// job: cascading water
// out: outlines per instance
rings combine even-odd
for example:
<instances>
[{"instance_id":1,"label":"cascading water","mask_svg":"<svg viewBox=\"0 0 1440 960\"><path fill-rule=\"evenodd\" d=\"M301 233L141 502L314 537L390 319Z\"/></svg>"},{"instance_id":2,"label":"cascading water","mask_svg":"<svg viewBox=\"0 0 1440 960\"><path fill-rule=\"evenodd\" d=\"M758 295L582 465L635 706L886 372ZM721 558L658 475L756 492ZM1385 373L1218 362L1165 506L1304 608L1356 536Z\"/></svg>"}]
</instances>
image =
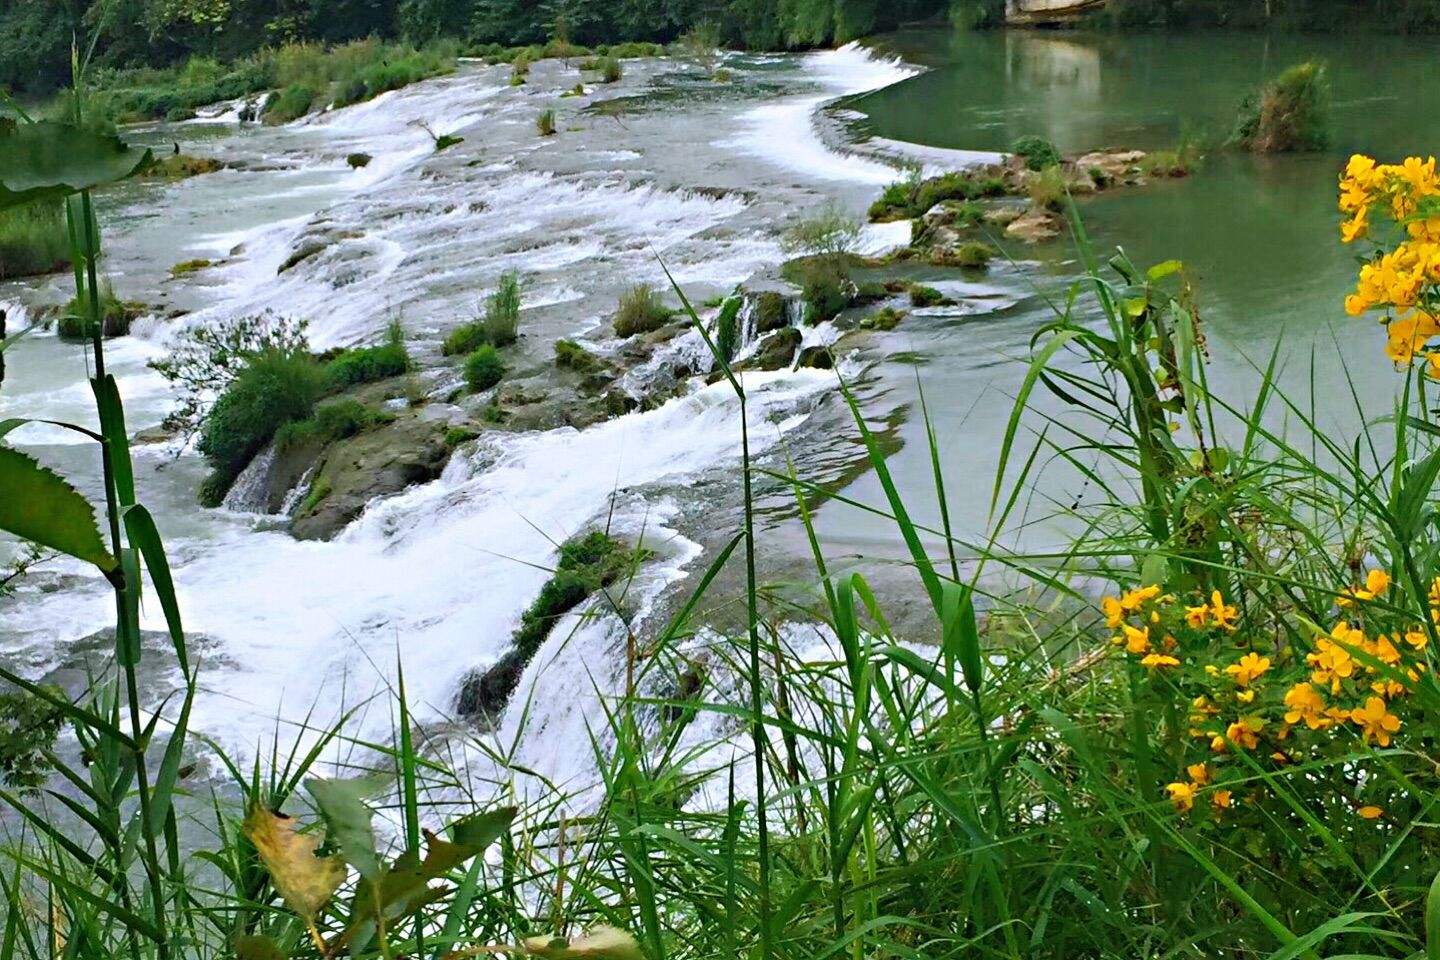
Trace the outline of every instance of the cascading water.
<instances>
[{"instance_id":1,"label":"cascading water","mask_svg":"<svg viewBox=\"0 0 1440 960\"><path fill-rule=\"evenodd\" d=\"M268 310L309 319L313 347L374 341L390 320L399 320L422 356L445 331L475 314L480 297L506 269L523 273L525 342L543 355L551 338L576 336L600 324L622 290L642 279L664 288L667 269L697 302L777 260L780 222L746 198L761 191L787 212L815 205L814 192L793 182L819 145L805 136L755 141L777 106L804 118L819 99L894 81L898 70L849 48L809 58L793 78L799 92L777 103L696 102L680 115L653 104L623 122L577 113L589 129L538 142L532 133L536 91L559 63L537 64L529 89L508 89L501 70L475 68L279 130L247 130L234 138L234 151L253 153L252 166L168 188L165 224L122 212L110 243L112 269L124 284L153 287L189 313L177 324L204 324ZM159 502L187 626L207 647L204 682L192 723L243 754L269 738L278 718L334 714L391 684L397 659L404 661L412 708L421 716L450 716L461 679L505 652L521 611L540 590L560 542L599 523L644 540L656 554L633 589L639 620L700 551L671 520L698 475L732 466L739 454L739 406L726 383L587 429L496 435L458 450L440 479L371 506L333 543L299 542L247 516L192 507L194 475L164 469L174 450L143 447L136 453L148 497ZM614 691L619 666L613 617L587 621L572 638L561 628L530 665L513 702L531 702L521 751L527 762L560 778L583 778L594 762L584 733L599 719L594 697ZM6 654L33 675L66 661L68 647L103 626L113 611L102 582L56 592L27 589L0 611ZM835 388L834 372L800 370L746 375L752 445L758 454L796 435ZM0 391L0 414L89 420L79 353L41 335L28 345L37 365L54 364L48 387L22 377L21 389ZM165 383L143 365L162 350L173 326L161 325L109 348L135 426L158 422L171 401ZM825 159L822 176L858 201L880 174L877 168L845 160L848 181ZM28 426L16 439L52 461L72 438ZM184 280L169 280L168 263L190 256L214 256L218 265ZM466 137L466 143L436 156L418 122ZM700 356L704 342L693 332L677 338L668 356ZM254 510L253 485L241 478L229 505ZM371 168L349 172L342 157L357 149L375 155ZM388 735L389 718L360 719L357 735ZM38 284L27 292L54 301L61 285ZM663 63L626 71L640 83ZM513 704L500 730L522 722ZM145 610L146 627L159 626L160 610Z\"/></svg>"}]
</instances>

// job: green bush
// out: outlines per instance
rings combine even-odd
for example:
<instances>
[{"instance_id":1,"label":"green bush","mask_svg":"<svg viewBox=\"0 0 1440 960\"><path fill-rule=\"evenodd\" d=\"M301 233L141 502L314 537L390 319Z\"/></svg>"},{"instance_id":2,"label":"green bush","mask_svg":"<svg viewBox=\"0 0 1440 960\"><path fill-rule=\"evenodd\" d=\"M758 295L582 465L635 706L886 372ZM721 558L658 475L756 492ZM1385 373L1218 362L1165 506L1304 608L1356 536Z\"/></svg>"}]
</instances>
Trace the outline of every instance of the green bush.
<instances>
[{"instance_id":1,"label":"green bush","mask_svg":"<svg viewBox=\"0 0 1440 960\"><path fill-rule=\"evenodd\" d=\"M613 326L618 336L625 337L656 330L668 323L673 315L673 311L663 303L656 291L647 284L638 284L621 295Z\"/></svg>"},{"instance_id":2,"label":"green bush","mask_svg":"<svg viewBox=\"0 0 1440 960\"><path fill-rule=\"evenodd\" d=\"M324 365L327 378L333 388L338 389L348 386L374 382L402 375L411 369L412 361L404 342L403 330L397 322L392 322L387 328L386 340L378 345L349 349L342 352Z\"/></svg>"},{"instance_id":3,"label":"green bush","mask_svg":"<svg viewBox=\"0 0 1440 960\"><path fill-rule=\"evenodd\" d=\"M305 84L292 84L270 98L267 103L263 115L264 122L268 124L280 124L289 122L308 114L319 95L315 88Z\"/></svg>"},{"instance_id":4,"label":"green bush","mask_svg":"<svg viewBox=\"0 0 1440 960\"><path fill-rule=\"evenodd\" d=\"M348 438L395 420L395 416L387 411L376 410L353 398L340 398L321 403L315 407L313 415L309 419L287 423L278 429L275 435L276 445L282 448L310 440L329 442Z\"/></svg>"},{"instance_id":5,"label":"green bush","mask_svg":"<svg viewBox=\"0 0 1440 960\"><path fill-rule=\"evenodd\" d=\"M788 279L801 287L805 310L804 323L811 324L831 320L849 305L855 289L845 259L836 257L809 257L787 262L781 271Z\"/></svg>"},{"instance_id":6,"label":"green bush","mask_svg":"<svg viewBox=\"0 0 1440 960\"><path fill-rule=\"evenodd\" d=\"M55 271L69 266L69 246L62 200L42 200L0 210L0 281Z\"/></svg>"},{"instance_id":7,"label":"green bush","mask_svg":"<svg viewBox=\"0 0 1440 960\"><path fill-rule=\"evenodd\" d=\"M910 299L913 306L919 308L937 306L945 303L947 299L943 293L935 288L919 284L913 284L910 289Z\"/></svg>"},{"instance_id":8,"label":"green bush","mask_svg":"<svg viewBox=\"0 0 1440 960\"><path fill-rule=\"evenodd\" d=\"M967 241L952 249L946 250L937 250L932 253L931 262L937 265L967 268L984 268L997 254L994 248L985 243L977 241Z\"/></svg>"},{"instance_id":9,"label":"green bush","mask_svg":"<svg viewBox=\"0 0 1440 960\"><path fill-rule=\"evenodd\" d=\"M488 345L484 345L475 350L466 357L463 367L463 371L466 382L472 392L479 392L495 386L502 380L506 372L506 366L495 347Z\"/></svg>"},{"instance_id":10,"label":"green bush","mask_svg":"<svg viewBox=\"0 0 1440 960\"><path fill-rule=\"evenodd\" d=\"M1247 98L1240 106L1232 141L1242 148L1257 153L1308 152L1324 150L1330 143L1329 117L1330 91L1327 72L1323 64L1311 61L1292 66L1258 93Z\"/></svg>"},{"instance_id":11,"label":"green bush","mask_svg":"<svg viewBox=\"0 0 1440 960\"><path fill-rule=\"evenodd\" d=\"M1063 209L1068 198L1068 188L1061 167L1053 166L1031 176L1028 181L1026 188L1031 203L1034 207L1058 211Z\"/></svg>"},{"instance_id":12,"label":"green bush","mask_svg":"<svg viewBox=\"0 0 1440 960\"><path fill-rule=\"evenodd\" d=\"M205 503L217 506L238 474L275 436L286 424L309 419L327 384L324 371L309 355L298 351L288 352L269 350L253 357L219 397L203 422L197 448L211 466L213 473L203 492Z\"/></svg>"},{"instance_id":13,"label":"green bush","mask_svg":"<svg viewBox=\"0 0 1440 960\"><path fill-rule=\"evenodd\" d=\"M547 109L538 115L536 123L537 131L541 137L546 137L555 135L557 131L555 119L555 111L552 109Z\"/></svg>"},{"instance_id":14,"label":"green bush","mask_svg":"<svg viewBox=\"0 0 1440 960\"><path fill-rule=\"evenodd\" d=\"M1011 152L1024 159L1028 170L1039 171L1059 164L1063 161L1061 155L1052 143L1038 136L1023 136L1013 142Z\"/></svg>"}]
</instances>

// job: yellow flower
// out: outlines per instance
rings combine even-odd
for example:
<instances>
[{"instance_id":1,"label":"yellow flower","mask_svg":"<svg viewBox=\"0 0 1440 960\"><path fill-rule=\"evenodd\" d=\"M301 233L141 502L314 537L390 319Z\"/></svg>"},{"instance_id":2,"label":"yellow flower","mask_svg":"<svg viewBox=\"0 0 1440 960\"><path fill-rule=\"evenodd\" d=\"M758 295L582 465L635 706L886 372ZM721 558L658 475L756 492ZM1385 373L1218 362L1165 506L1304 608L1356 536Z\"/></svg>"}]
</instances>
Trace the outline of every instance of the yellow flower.
<instances>
[{"instance_id":1,"label":"yellow flower","mask_svg":"<svg viewBox=\"0 0 1440 960\"><path fill-rule=\"evenodd\" d=\"M1314 683L1330 685L1332 694L1340 691L1341 681L1352 676L1355 668L1354 660L1347 650L1328 639L1322 638L1317 642L1315 651L1306 656L1307 661L1313 668L1311 678ZM1347 625L1342 624L1333 630L1331 635L1347 637L1352 634ZM1341 627L1345 627L1345 634L1340 634Z\"/></svg>"},{"instance_id":2,"label":"yellow flower","mask_svg":"<svg viewBox=\"0 0 1440 960\"><path fill-rule=\"evenodd\" d=\"M1366 589L1373 596L1379 596L1387 592L1391 584L1391 578L1386 571L1377 568L1368 571L1366 581Z\"/></svg>"},{"instance_id":3,"label":"yellow flower","mask_svg":"<svg viewBox=\"0 0 1440 960\"><path fill-rule=\"evenodd\" d=\"M1127 651L1132 654L1144 654L1150 649L1149 628L1136 628L1127 624L1122 626Z\"/></svg>"},{"instance_id":4,"label":"yellow flower","mask_svg":"<svg viewBox=\"0 0 1440 960\"><path fill-rule=\"evenodd\" d=\"M1382 807L1371 805L1367 805L1359 808L1357 812L1360 817L1367 820L1375 820L1382 816L1384 812Z\"/></svg>"},{"instance_id":5,"label":"yellow flower","mask_svg":"<svg viewBox=\"0 0 1440 960\"><path fill-rule=\"evenodd\" d=\"M1255 689L1244 689L1236 692L1236 698L1238 702L1248 704L1254 701L1256 693Z\"/></svg>"},{"instance_id":6,"label":"yellow flower","mask_svg":"<svg viewBox=\"0 0 1440 960\"><path fill-rule=\"evenodd\" d=\"M1257 734L1264 728L1264 719L1253 716L1245 716L1228 726L1225 737L1227 742L1246 749L1254 749L1258 744Z\"/></svg>"},{"instance_id":7,"label":"yellow flower","mask_svg":"<svg viewBox=\"0 0 1440 960\"><path fill-rule=\"evenodd\" d=\"M1141 665L1152 670L1177 666L1181 663L1177 658L1168 655L1156 653L1152 653L1141 659Z\"/></svg>"},{"instance_id":8,"label":"yellow flower","mask_svg":"<svg viewBox=\"0 0 1440 960\"><path fill-rule=\"evenodd\" d=\"M1332 721L1325 716L1324 712L1326 704L1324 700L1311 684L1302 682L1292 687L1286 694L1284 700L1285 706L1289 708L1284 717L1286 723L1295 724L1303 721L1310 730L1323 729L1332 725Z\"/></svg>"},{"instance_id":9,"label":"yellow flower","mask_svg":"<svg viewBox=\"0 0 1440 960\"><path fill-rule=\"evenodd\" d=\"M1119 628L1124 618L1125 611L1119 598L1107 596L1101 599L1101 609L1106 617L1107 627L1113 630Z\"/></svg>"},{"instance_id":10,"label":"yellow flower","mask_svg":"<svg viewBox=\"0 0 1440 960\"><path fill-rule=\"evenodd\" d=\"M1173 805L1178 812L1184 813L1188 812L1193 808L1196 790L1193 784L1178 781L1168 784L1165 788Z\"/></svg>"},{"instance_id":11,"label":"yellow flower","mask_svg":"<svg viewBox=\"0 0 1440 960\"><path fill-rule=\"evenodd\" d=\"M1231 675L1237 685L1243 688L1268 671L1271 665L1271 660L1251 652L1242 657L1238 662L1225 667L1225 672Z\"/></svg>"},{"instance_id":12,"label":"yellow flower","mask_svg":"<svg viewBox=\"0 0 1440 960\"><path fill-rule=\"evenodd\" d=\"M1160 587L1155 584L1130 591L1121 597L1120 604L1127 612L1132 612L1140 607L1143 603L1156 597L1160 594Z\"/></svg>"},{"instance_id":13,"label":"yellow flower","mask_svg":"<svg viewBox=\"0 0 1440 960\"><path fill-rule=\"evenodd\" d=\"M1218 810L1229 809L1232 807L1232 792L1227 789L1221 789L1213 792L1211 796L1212 805Z\"/></svg>"},{"instance_id":14,"label":"yellow flower","mask_svg":"<svg viewBox=\"0 0 1440 960\"><path fill-rule=\"evenodd\" d=\"M1418 628L1414 628L1406 631L1404 638L1405 642L1417 651L1423 651L1428 644L1428 634Z\"/></svg>"},{"instance_id":15,"label":"yellow flower","mask_svg":"<svg viewBox=\"0 0 1440 960\"><path fill-rule=\"evenodd\" d=\"M1186 619L1187 625L1193 628L1198 629L1204 628L1208 621L1210 610L1209 605L1201 604L1203 605L1186 608Z\"/></svg>"},{"instance_id":16,"label":"yellow flower","mask_svg":"<svg viewBox=\"0 0 1440 960\"><path fill-rule=\"evenodd\" d=\"M1371 683L1371 690L1379 696L1388 700L1403 696L1407 691L1407 687L1398 681L1390 680L1379 680Z\"/></svg>"},{"instance_id":17,"label":"yellow flower","mask_svg":"<svg viewBox=\"0 0 1440 960\"><path fill-rule=\"evenodd\" d=\"M1350 719L1362 728L1363 737L1367 743L1373 738L1382 748L1391 744L1391 735L1399 730L1401 725L1399 718L1388 712L1386 702L1377 696L1368 699L1364 707L1351 710Z\"/></svg>"},{"instance_id":18,"label":"yellow flower","mask_svg":"<svg viewBox=\"0 0 1440 960\"><path fill-rule=\"evenodd\" d=\"M1202 762L1187 766L1186 771L1192 782L1199 786L1203 786L1209 783L1211 779L1211 774L1209 770L1208 765Z\"/></svg>"},{"instance_id":19,"label":"yellow flower","mask_svg":"<svg viewBox=\"0 0 1440 960\"><path fill-rule=\"evenodd\" d=\"M1384 663L1392 666L1400 662L1401 655L1391 638L1385 635L1379 635L1373 643L1367 644L1365 648L1367 652Z\"/></svg>"},{"instance_id":20,"label":"yellow flower","mask_svg":"<svg viewBox=\"0 0 1440 960\"><path fill-rule=\"evenodd\" d=\"M1217 627L1232 631L1236 628L1234 622L1238 614L1236 608L1231 605L1226 605L1220 592L1216 589L1211 595L1211 615Z\"/></svg>"},{"instance_id":21,"label":"yellow flower","mask_svg":"<svg viewBox=\"0 0 1440 960\"><path fill-rule=\"evenodd\" d=\"M1367 236L1369 231L1368 214L1368 207L1362 206L1354 212L1353 218L1341 224L1341 234L1342 242L1348 244L1352 243Z\"/></svg>"}]
</instances>

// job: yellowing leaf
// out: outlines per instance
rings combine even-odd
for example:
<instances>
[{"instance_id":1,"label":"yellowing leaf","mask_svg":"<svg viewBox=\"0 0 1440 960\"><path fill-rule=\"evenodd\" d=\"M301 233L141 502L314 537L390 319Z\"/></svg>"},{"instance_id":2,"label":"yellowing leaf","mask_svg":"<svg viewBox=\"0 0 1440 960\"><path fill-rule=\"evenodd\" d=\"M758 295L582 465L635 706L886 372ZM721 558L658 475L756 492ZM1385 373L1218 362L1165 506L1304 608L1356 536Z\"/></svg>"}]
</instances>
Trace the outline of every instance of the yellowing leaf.
<instances>
[{"instance_id":1,"label":"yellowing leaf","mask_svg":"<svg viewBox=\"0 0 1440 960\"><path fill-rule=\"evenodd\" d=\"M643 954L634 938L628 932L604 925L594 927L582 937L567 944L563 941L539 937L526 939L523 946L527 953L552 960L643 960Z\"/></svg>"},{"instance_id":2,"label":"yellowing leaf","mask_svg":"<svg viewBox=\"0 0 1440 960\"><path fill-rule=\"evenodd\" d=\"M318 836L298 834L295 821L256 804L247 816L243 826L245 835L250 839L270 873L276 888L290 908L309 922L326 905L345 878L346 873L343 859L338 856L318 857L316 851L320 842Z\"/></svg>"}]
</instances>

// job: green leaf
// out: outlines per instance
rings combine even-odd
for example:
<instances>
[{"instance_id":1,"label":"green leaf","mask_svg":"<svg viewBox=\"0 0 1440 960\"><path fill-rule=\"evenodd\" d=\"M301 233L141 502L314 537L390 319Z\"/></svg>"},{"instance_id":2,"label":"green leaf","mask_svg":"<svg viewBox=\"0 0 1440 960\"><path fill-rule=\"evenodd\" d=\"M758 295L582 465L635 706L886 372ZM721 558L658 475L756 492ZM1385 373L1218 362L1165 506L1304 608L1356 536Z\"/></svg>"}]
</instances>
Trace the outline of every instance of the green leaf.
<instances>
[{"instance_id":1,"label":"green leaf","mask_svg":"<svg viewBox=\"0 0 1440 960\"><path fill-rule=\"evenodd\" d=\"M980 652L978 633L972 594L970 588L948 583L944 587L942 642L947 655L959 662L967 689L973 694L979 692L983 684L983 664Z\"/></svg>"},{"instance_id":2,"label":"green leaf","mask_svg":"<svg viewBox=\"0 0 1440 960\"><path fill-rule=\"evenodd\" d=\"M1424 919L1424 926L1426 937L1426 954L1427 960L1440 960L1440 874L1438 874L1430 887L1426 900Z\"/></svg>"},{"instance_id":3,"label":"green leaf","mask_svg":"<svg viewBox=\"0 0 1440 960\"><path fill-rule=\"evenodd\" d=\"M1147 272L1147 277L1149 281L1154 282L1158 281L1177 272L1182 269L1183 265L1181 261L1172 259L1152 266Z\"/></svg>"},{"instance_id":4,"label":"green leaf","mask_svg":"<svg viewBox=\"0 0 1440 960\"><path fill-rule=\"evenodd\" d=\"M0 444L0 528L10 533L93 564L108 574L118 569L118 561L105 549L90 503L56 473L38 464L33 458Z\"/></svg>"},{"instance_id":5,"label":"green leaf","mask_svg":"<svg viewBox=\"0 0 1440 960\"><path fill-rule=\"evenodd\" d=\"M236 935L233 945L238 960L286 960L287 955L282 950L275 940L265 935Z\"/></svg>"},{"instance_id":6,"label":"green leaf","mask_svg":"<svg viewBox=\"0 0 1440 960\"><path fill-rule=\"evenodd\" d=\"M148 165L152 159L151 151L131 149L116 135L57 121L41 121L27 124L0 125L0 210L50 196L60 196L130 177Z\"/></svg>"},{"instance_id":7,"label":"green leaf","mask_svg":"<svg viewBox=\"0 0 1440 960\"><path fill-rule=\"evenodd\" d=\"M375 796L388 785L390 779L380 774L346 780L308 779L305 784L326 823L329 844L365 878L377 877L382 867L372 827L373 810L364 800Z\"/></svg>"}]
</instances>

